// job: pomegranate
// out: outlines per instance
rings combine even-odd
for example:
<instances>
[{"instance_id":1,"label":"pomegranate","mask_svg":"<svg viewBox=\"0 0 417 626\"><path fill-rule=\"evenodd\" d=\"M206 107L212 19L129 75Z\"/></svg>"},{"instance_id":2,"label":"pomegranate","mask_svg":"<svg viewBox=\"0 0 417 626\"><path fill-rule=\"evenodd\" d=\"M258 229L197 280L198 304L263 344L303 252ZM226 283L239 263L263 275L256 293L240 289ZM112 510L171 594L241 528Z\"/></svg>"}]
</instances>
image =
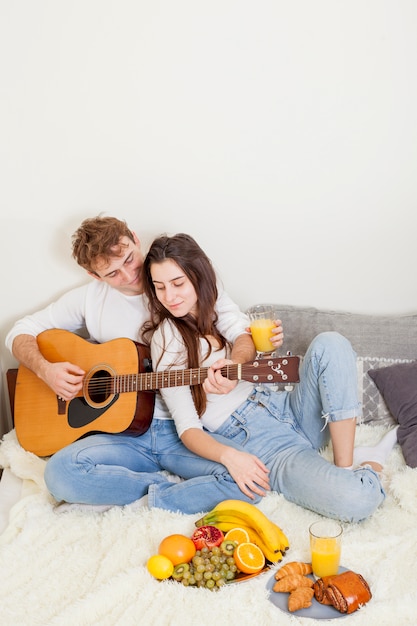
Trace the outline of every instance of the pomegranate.
<instances>
[{"instance_id":1,"label":"pomegranate","mask_svg":"<svg viewBox=\"0 0 417 626\"><path fill-rule=\"evenodd\" d=\"M210 525L206 525L200 527L195 530L191 538L197 550L201 550L204 546L210 549L221 544L224 539L224 534L221 530L214 526Z\"/></svg>"}]
</instances>

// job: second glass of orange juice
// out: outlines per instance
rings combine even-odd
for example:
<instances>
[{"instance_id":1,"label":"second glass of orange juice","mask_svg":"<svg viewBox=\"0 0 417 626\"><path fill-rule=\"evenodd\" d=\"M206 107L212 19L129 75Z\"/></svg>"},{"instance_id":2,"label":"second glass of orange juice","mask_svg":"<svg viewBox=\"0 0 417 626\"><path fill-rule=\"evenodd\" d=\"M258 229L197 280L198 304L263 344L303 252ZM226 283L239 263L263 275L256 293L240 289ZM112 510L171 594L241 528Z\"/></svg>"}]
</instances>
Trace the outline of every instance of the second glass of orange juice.
<instances>
[{"instance_id":1,"label":"second glass of orange juice","mask_svg":"<svg viewBox=\"0 0 417 626\"><path fill-rule=\"evenodd\" d=\"M336 575L339 569L341 552L341 541L343 530L340 524L333 520L324 520L313 523L309 528L310 544L313 574L317 579L325 576Z\"/></svg>"}]
</instances>

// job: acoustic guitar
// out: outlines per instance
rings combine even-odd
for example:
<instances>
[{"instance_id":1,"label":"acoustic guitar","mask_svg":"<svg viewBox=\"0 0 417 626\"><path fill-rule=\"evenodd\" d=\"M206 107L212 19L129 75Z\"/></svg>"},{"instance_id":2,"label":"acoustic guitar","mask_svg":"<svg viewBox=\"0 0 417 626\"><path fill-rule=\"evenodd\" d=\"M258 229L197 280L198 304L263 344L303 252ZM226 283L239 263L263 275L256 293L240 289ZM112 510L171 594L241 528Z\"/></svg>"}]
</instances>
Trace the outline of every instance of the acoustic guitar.
<instances>
[{"instance_id":1,"label":"acoustic guitar","mask_svg":"<svg viewBox=\"0 0 417 626\"><path fill-rule=\"evenodd\" d=\"M42 354L49 362L61 362L68 361L78 365L86 372L82 390L75 398L68 402L61 399L29 369L21 364L18 369L16 382L14 414L16 435L23 448L39 456L48 456L85 435L99 432L116 433L128 431L140 435L148 429L152 420L156 389L177 386L188 386L203 383L207 376L208 368L175 369L153 372L148 347L126 338L115 339L101 344L94 344L69 331L53 329L38 334L37 341ZM279 358L265 358L249 363L228 365L221 369L222 375L232 380L244 380L256 383L298 383L299 357L287 355Z\"/></svg>"}]
</instances>

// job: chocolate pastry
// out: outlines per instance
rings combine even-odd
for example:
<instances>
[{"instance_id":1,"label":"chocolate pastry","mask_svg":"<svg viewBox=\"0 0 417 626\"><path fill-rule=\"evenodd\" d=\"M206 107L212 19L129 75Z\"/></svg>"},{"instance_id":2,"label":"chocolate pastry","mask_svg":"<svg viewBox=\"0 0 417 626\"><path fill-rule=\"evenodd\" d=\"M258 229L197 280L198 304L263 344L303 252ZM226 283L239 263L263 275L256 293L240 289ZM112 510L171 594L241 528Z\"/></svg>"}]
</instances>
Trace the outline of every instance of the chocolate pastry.
<instances>
[{"instance_id":1,"label":"chocolate pastry","mask_svg":"<svg viewBox=\"0 0 417 626\"><path fill-rule=\"evenodd\" d=\"M328 597L326 592L329 582L330 584L331 579L335 577L334 575L332 576L328 576L320 578L316 580L313 587L314 589L315 599L320 603L326 605L331 605L332 603Z\"/></svg>"},{"instance_id":2,"label":"chocolate pastry","mask_svg":"<svg viewBox=\"0 0 417 626\"><path fill-rule=\"evenodd\" d=\"M370 600L372 595L368 584L362 575L349 570L334 576L325 577L316 581L314 585L315 599L324 604L331 604L340 612L349 614L355 611Z\"/></svg>"}]
</instances>

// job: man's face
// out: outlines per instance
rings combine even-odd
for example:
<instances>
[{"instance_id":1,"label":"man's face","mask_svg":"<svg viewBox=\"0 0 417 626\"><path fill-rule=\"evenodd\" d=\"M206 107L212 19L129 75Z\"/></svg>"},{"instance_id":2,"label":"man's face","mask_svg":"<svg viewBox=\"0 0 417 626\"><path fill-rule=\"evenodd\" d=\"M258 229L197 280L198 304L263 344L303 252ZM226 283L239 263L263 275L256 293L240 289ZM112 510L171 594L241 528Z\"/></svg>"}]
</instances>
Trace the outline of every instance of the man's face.
<instances>
[{"instance_id":1,"label":"man's face","mask_svg":"<svg viewBox=\"0 0 417 626\"><path fill-rule=\"evenodd\" d=\"M139 241L134 233L134 243L126 235L120 239L120 244L123 244L121 255L112 257L108 263L99 258L94 268L95 273L88 272L97 279L105 282L125 295L138 295L143 293L142 266L144 260Z\"/></svg>"}]
</instances>

